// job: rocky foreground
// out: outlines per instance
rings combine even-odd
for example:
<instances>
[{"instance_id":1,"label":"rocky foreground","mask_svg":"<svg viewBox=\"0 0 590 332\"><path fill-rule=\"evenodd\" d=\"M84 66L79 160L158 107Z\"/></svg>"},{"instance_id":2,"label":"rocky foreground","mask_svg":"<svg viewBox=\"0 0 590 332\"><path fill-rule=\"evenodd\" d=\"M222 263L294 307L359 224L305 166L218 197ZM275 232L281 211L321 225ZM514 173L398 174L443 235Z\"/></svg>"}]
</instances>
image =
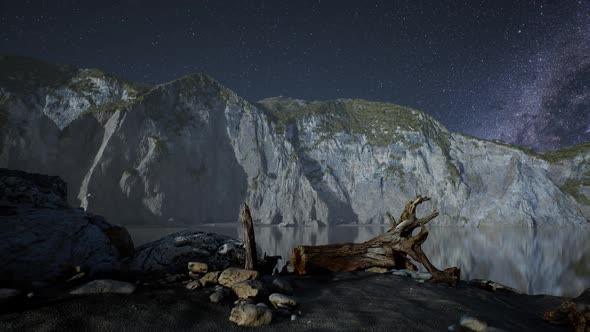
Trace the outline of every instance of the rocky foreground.
<instances>
[{"instance_id":1,"label":"rocky foreground","mask_svg":"<svg viewBox=\"0 0 590 332\"><path fill-rule=\"evenodd\" d=\"M270 315L271 323L258 329L272 331L296 331L323 330L356 331L364 330L377 331L443 331L459 323L463 316L476 317L481 323L493 328L508 331L568 331L566 327L556 326L543 321L543 312L560 304L563 299L550 296L529 296L506 292L492 292L462 283L456 288L426 282L421 283L409 277L365 272L352 272L320 277L286 277L293 285L301 315L282 315L275 312ZM153 330L164 331L173 330L218 331L243 330L230 320L233 315L235 294L219 303L212 303L210 297L215 291L213 287L196 290L187 290L183 282L139 287L132 294L115 294L71 295L53 300L44 298L21 299L17 304L13 303L0 314L0 329L4 331L69 330L101 331L118 330L140 331Z\"/></svg>"},{"instance_id":2,"label":"rocky foreground","mask_svg":"<svg viewBox=\"0 0 590 332\"><path fill-rule=\"evenodd\" d=\"M295 276L287 266L281 271L264 268L259 271L243 270L244 252L242 241L211 233L183 231L135 248L125 228L109 224L103 218L68 205L66 184L57 177L0 169L0 331L74 330L101 331L178 330L223 331L254 327L266 330L392 330L428 331L449 329L459 331L561 331L564 327L548 324L543 318L550 317L566 326L577 325L586 328L590 303L590 291L567 303L564 298L548 296L528 296L492 282L461 282L455 287L432 283L430 274L402 270L390 271L383 268L371 268L366 271L315 276ZM546 312L561 305L562 310Z\"/></svg>"}]
</instances>

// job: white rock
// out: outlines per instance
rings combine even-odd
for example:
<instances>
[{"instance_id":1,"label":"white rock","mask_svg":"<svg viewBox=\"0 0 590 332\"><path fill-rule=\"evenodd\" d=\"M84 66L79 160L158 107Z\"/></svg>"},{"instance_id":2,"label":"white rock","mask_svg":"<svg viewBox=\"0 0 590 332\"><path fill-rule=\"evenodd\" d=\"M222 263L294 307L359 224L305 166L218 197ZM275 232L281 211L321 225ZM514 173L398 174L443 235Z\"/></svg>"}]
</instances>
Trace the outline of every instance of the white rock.
<instances>
[{"instance_id":1,"label":"white rock","mask_svg":"<svg viewBox=\"0 0 590 332\"><path fill-rule=\"evenodd\" d=\"M488 326L486 322L477 319L472 317L467 316L463 316L460 321L460 326L476 332L483 332L487 331Z\"/></svg>"},{"instance_id":2,"label":"white rock","mask_svg":"<svg viewBox=\"0 0 590 332\"><path fill-rule=\"evenodd\" d=\"M259 272L255 271L236 268L228 268L221 273L218 279L218 283L226 287L231 287L236 283L248 280L254 280L259 278Z\"/></svg>"},{"instance_id":3,"label":"white rock","mask_svg":"<svg viewBox=\"0 0 590 332\"><path fill-rule=\"evenodd\" d=\"M243 299L250 298L254 298L261 295L263 293L264 289L262 282L255 280L248 280L236 283L235 283L231 288L238 298Z\"/></svg>"},{"instance_id":4,"label":"white rock","mask_svg":"<svg viewBox=\"0 0 590 332\"><path fill-rule=\"evenodd\" d=\"M206 263L198 262L189 262L188 264L188 268L190 272L197 273L206 274L208 271L208 266Z\"/></svg>"},{"instance_id":5,"label":"white rock","mask_svg":"<svg viewBox=\"0 0 590 332\"><path fill-rule=\"evenodd\" d=\"M281 308L290 309L294 308L298 306L298 304L295 299L289 296L283 294L275 293L274 293L269 296L269 300L274 307L277 308Z\"/></svg>"},{"instance_id":6,"label":"white rock","mask_svg":"<svg viewBox=\"0 0 590 332\"><path fill-rule=\"evenodd\" d=\"M188 283L187 283L185 287L190 290L192 290L197 289L202 287L202 285L199 280L194 280Z\"/></svg>"},{"instance_id":7,"label":"white rock","mask_svg":"<svg viewBox=\"0 0 590 332\"><path fill-rule=\"evenodd\" d=\"M229 320L235 323L239 326L252 327L257 327L267 325L272 322L272 312L269 308L252 304L246 303L239 303L236 307L232 309Z\"/></svg>"}]
</instances>

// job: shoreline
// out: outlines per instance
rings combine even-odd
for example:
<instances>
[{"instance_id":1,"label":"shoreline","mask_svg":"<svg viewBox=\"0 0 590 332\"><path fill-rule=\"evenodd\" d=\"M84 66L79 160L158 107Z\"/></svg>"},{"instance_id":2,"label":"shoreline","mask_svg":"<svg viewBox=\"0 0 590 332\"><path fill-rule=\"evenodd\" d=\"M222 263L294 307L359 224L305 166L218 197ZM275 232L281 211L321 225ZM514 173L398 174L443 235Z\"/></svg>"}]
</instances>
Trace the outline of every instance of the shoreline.
<instances>
[{"instance_id":1,"label":"shoreline","mask_svg":"<svg viewBox=\"0 0 590 332\"><path fill-rule=\"evenodd\" d=\"M446 330L450 326L458 323L462 316L466 315L478 318L494 328L507 331L568 331L564 327L552 325L542 320L544 311L556 307L567 298L544 295L521 295L505 291L492 292L461 282L456 288L428 282L421 283L409 277L365 272L342 272L327 275L311 276L286 276L295 287L295 297L301 305L302 314L294 322L287 317L276 316L270 325L257 328L264 331L295 331L358 330L387 331L391 330L418 331ZM155 287L139 287L135 293L127 295L104 294L100 295L70 296L48 303L30 307L24 306L8 312L0 312L0 326L2 330L111 330L175 330L224 331L243 330L228 320L234 299L229 299L219 304L208 302L209 289L186 290L181 283Z\"/></svg>"}]
</instances>

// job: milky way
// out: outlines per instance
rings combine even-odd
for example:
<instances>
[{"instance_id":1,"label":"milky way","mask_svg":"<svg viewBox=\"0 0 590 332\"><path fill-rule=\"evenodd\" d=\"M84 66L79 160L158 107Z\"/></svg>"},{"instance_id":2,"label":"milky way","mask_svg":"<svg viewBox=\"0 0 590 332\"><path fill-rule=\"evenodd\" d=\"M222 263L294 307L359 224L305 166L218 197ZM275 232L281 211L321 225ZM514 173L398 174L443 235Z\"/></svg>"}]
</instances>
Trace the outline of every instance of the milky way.
<instances>
[{"instance_id":1,"label":"milky way","mask_svg":"<svg viewBox=\"0 0 590 332\"><path fill-rule=\"evenodd\" d=\"M549 36L536 53L528 58L525 63L518 64L514 70L507 73L495 88L496 93L491 94L498 100L502 101L503 107L494 114L494 119L487 123L493 125L478 129L480 136L500 139L513 143L532 147L538 150L552 149L590 141L590 4L579 2L572 18L563 25L556 27L556 33Z\"/></svg>"}]
</instances>

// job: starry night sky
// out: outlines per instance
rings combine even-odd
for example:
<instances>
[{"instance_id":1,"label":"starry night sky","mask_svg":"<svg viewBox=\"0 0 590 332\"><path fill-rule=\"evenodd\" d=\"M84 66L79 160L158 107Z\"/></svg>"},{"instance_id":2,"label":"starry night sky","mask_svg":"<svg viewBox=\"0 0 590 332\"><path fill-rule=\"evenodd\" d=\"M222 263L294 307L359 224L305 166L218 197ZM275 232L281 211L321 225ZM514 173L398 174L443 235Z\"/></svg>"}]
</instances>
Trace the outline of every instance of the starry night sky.
<instances>
[{"instance_id":1,"label":"starry night sky","mask_svg":"<svg viewBox=\"0 0 590 332\"><path fill-rule=\"evenodd\" d=\"M132 80L154 83L168 81L193 72L206 72L247 99L254 100L280 95L311 100L354 98L392 102L417 108L431 114L451 130L486 138L496 138L544 149L590 140L590 92L588 88L590 77L590 1L504 1L500 0L438 1L244 1L231 0L193 1L109 1L15 1L0 0L0 52L32 56L46 61L99 68ZM561 129L545 136L547 126L559 118L565 119ZM575 136L559 136L572 124L579 125ZM573 74L578 81L570 82Z\"/></svg>"}]
</instances>

